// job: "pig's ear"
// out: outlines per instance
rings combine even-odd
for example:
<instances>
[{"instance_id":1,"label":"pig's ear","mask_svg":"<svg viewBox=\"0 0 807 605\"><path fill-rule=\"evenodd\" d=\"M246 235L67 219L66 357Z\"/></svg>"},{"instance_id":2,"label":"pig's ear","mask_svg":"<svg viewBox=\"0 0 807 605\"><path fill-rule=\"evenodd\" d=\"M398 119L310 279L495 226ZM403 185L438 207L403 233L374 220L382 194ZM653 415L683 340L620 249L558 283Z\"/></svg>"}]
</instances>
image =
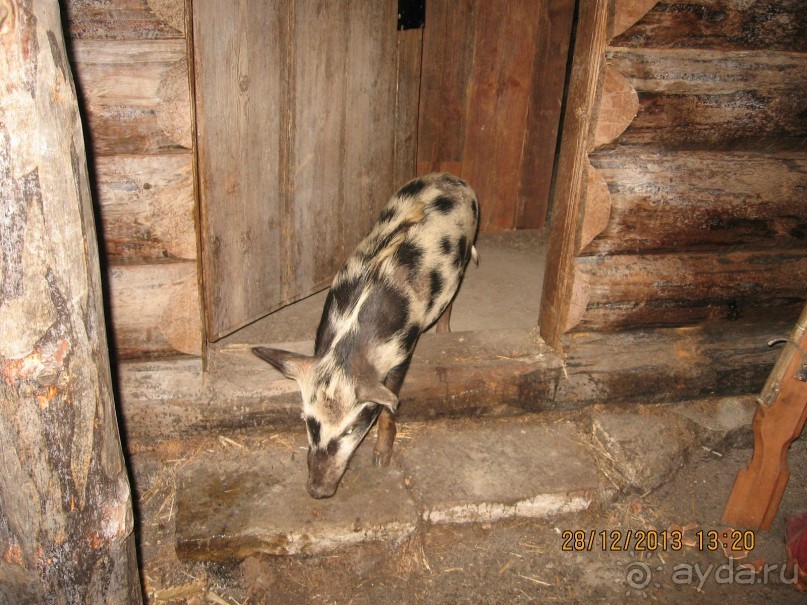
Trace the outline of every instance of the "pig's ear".
<instances>
[{"instance_id":1,"label":"pig's ear","mask_svg":"<svg viewBox=\"0 0 807 605\"><path fill-rule=\"evenodd\" d=\"M358 402L373 402L386 407L393 413L396 412L399 401L397 396L391 391L379 382L360 382L356 388L356 396Z\"/></svg>"},{"instance_id":2,"label":"pig's ear","mask_svg":"<svg viewBox=\"0 0 807 605\"><path fill-rule=\"evenodd\" d=\"M262 347L255 347L251 350L256 356L266 361L282 373L288 378L294 379L299 382L304 375L311 370L315 360L313 357L282 350Z\"/></svg>"}]
</instances>

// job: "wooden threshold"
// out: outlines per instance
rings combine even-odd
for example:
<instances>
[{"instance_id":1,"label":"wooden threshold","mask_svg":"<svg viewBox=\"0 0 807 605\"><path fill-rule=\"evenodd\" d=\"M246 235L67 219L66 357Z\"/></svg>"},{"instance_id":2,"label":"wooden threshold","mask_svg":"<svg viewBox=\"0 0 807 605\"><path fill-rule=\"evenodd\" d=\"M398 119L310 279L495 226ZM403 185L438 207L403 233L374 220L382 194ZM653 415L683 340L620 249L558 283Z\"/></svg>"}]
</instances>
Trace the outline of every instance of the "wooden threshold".
<instances>
[{"instance_id":1,"label":"wooden threshold","mask_svg":"<svg viewBox=\"0 0 807 605\"><path fill-rule=\"evenodd\" d=\"M251 353L251 345L228 345L208 352L207 371L202 371L202 358L184 358L122 363L119 369L120 406L126 433L130 440L159 439L265 427L270 430L299 423L301 403L297 385ZM401 393L400 415L403 420L458 415L501 414L526 409L540 410L550 406L562 371L562 361L537 335L537 331L513 330L487 330L481 331L422 335ZM314 349L312 341L267 345L308 354Z\"/></svg>"}]
</instances>

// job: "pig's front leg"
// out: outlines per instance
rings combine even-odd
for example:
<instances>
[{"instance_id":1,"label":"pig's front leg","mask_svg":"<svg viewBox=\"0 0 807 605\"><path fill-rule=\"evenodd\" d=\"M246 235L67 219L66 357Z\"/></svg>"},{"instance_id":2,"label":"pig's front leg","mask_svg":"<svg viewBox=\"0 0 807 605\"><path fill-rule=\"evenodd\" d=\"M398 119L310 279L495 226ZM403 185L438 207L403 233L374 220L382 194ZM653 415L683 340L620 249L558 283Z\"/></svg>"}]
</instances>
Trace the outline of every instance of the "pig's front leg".
<instances>
[{"instance_id":1,"label":"pig's front leg","mask_svg":"<svg viewBox=\"0 0 807 605\"><path fill-rule=\"evenodd\" d=\"M373 463L377 466L387 467L390 463L391 459L394 440L397 432L395 418L392 412L387 408L383 408L379 415L377 423L377 437L373 452Z\"/></svg>"}]
</instances>

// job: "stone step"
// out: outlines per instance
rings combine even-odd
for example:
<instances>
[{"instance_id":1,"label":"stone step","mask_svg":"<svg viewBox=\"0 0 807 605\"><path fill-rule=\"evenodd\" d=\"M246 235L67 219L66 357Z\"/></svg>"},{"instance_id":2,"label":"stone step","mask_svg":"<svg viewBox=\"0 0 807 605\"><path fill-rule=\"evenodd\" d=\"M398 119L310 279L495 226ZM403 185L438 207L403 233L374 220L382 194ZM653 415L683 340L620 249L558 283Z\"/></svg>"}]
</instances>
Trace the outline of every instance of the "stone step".
<instances>
[{"instance_id":1,"label":"stone step","mask_svg":"<svg viewBox=\"0 0 807 605\"><path fill-rule=\"evenodd\" d=\"M357 451L334 498L315 501L306 493L306 443L303 428L254 450L208 450L185 466L177 478L176 552L184 559L216 561L237 560L258 553L285 555L322 553L351 544L376 540L396 545L419 528L432 523L491 522L506 518L546 518L587 508L593 501L608 498L622 490L647 492L669 480L693 451L722 449L738 443L750 444L752 419L756 406L754 397L718 398L675 404L635 406L596 406L574 415L574 422L547 413L504 418L442 420L400 425L392 465L384 470L371 465L372 439L368 438Z\"/></svg>"},{"instance_id":2,"label":"stone step","mask_svg":"<svg viewBox=\"0 0 807 605\"><path fill-rule=\"evenodd\" d=\"M400 431L393 463L386 470L371 466L372 442L367 439L352 461L334 498L314 501L305 491L306 470L304 437L292 443L273 445L261 451L241 451L237 455L208 452L186 466L178 480L176 532L178 555L185 559L218 561L241 559L256 553L280 555L321 553L353 543L369 541L399 542L415 531L419 524L495 521L507 517L546 517L587 508L599 486L598 473L592 455L581 444L578 429L571 423L548 424L534 418L505 420L434 422Z\"/></svg>"}]
</instances>

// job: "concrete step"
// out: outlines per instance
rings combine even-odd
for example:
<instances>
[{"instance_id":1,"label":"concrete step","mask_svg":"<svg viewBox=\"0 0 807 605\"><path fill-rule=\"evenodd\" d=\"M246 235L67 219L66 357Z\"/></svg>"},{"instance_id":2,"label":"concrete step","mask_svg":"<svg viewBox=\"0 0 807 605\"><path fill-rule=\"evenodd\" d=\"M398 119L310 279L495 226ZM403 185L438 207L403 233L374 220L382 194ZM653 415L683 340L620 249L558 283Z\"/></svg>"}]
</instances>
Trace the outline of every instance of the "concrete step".
<instances>
[{"instance_id":1,"label":"concrete step","mask_svg":"<svg viewBox=\"0 0 807 605\"><path fill-rule=\"evenodd\" d=\"M369 541L400 542L424 523L454 523L493 521L508 517L545 517L588 508L600 483L592 454L581 445L578 428L570 423L547 424L534 417L525 419L437 422L400 431L393 463L386 470L371 466L372 441L367 439L353 459L334 498L314 501L305 491L306 470L304 437L256 451L244 451L224 458L217 452L208 452L189 464L180 475L177 488L178 511L176 523L177 553L184 559L223 561L243 558L256 553L279 555L320 553L353 543Z\"/></svg>"}]
</instances>

